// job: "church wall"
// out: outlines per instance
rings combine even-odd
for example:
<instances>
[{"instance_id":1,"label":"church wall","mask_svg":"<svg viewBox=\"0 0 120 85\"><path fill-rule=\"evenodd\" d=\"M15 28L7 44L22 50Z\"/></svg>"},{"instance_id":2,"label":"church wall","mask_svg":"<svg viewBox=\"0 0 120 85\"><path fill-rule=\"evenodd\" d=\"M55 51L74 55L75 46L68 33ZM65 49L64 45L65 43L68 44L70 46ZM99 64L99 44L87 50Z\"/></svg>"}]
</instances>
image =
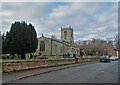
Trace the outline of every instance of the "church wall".
<instances>
[{"instance_id":1,"label":"church wall","mask_svg":"<svg viewBox=\"0 0 120 85\"><path fill-rule=\"evenodd\" d=\"M64 42L52 41L52 55L65 55L66 54L68 50L68 46L63 43Z\"/></svg>"},{"instance_id":2,"label":"church wall","mask_svg":"<svg viewBox=\"0 0 120 85\"><path fill-rule=\"evenodd\" d=\"M44 55L50 55L51 53L51 40L50 39L46 39L45 42L45 50Z\"/></svg>"},{"instance_id":3,"label":"church wall","mask_svg":"<svg viewBox=\"0 0 120 85\"><path fill-rule=\"evenodd\" d=\"M61 54L62 43L61 43L54 41L52 43L52 55L61 55L62 53Z\"/></svg>"},{"instance_id":4,"label":"church wall","mask_svg":"<svg viewBox=\"0 0 120 85\"><path fill-rule=\"evenodd\" d=\"M50 55L51 51L51 42L50 44L51 40L44 37L40 37L38 40L38 47L36 51L37 54L40 55L38 54ZM45 44L45 51L40 51L40 43L42 40Z\"/></svg>"},{"instance_id":5,"label":"church wall","mask_svg":"<svg viewBox=\"0 0 120 85\"><path fill-rule=\"evenodd\" d=\"M68 52L69 47L64 43L62 42L57 41L52 39L52 40L49 38L44 37L40 37L38 40L38 48L36 50L36 54L42 56L40 55L52 56L50 55L54 56L52 55L57 55L61 56L67 54ZM40 43L42 40L45 44L45 51L40 51ZM52 49L51 47L52 45Z\"/></svg>"}]
</instances>

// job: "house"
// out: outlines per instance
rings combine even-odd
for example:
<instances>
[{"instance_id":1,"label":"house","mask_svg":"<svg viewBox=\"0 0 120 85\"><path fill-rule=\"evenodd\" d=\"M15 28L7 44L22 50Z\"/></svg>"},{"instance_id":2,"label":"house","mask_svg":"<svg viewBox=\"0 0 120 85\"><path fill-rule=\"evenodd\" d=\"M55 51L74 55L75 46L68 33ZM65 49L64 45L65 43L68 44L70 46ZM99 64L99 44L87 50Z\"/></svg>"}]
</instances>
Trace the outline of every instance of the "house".
<instances>
[{"instance_id":1,"label":"house","mask_svg":"<svg viewBox=\"0 0 120 85\"><path fill-rule=\"evenodd\" d=\"M94 44L88 45L84 44L82 45L78 44L74 47L84 50L86 54L89 52L90 49L92 51L92 55L96 56L95 55L97 56L106 55L112 56L110 55L116 55L116 51L108 44L106 43L103 43L99 44Z\"/></svg>"}]
</instances>

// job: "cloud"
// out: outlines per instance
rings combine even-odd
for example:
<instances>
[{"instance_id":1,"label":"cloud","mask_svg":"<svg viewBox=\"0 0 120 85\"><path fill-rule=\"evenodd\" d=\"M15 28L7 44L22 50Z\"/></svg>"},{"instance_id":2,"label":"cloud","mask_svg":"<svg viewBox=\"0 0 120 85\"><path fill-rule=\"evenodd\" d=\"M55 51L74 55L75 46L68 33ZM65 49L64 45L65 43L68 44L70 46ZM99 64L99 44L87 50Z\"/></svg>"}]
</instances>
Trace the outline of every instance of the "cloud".
<instances>
[{"instance_id":1,"label":"cloud","mask_svg":"<svg viewBox=\"0 0 120 85\"><path fill-rule=\"evenodd\" d=\"M85 38L89 39L93 37L103 38L109 37L109 35L114 36L117 31L117 24L118 26L117 17L118 19L117 10L117 3L105 2L104 3L98 2L18 2L4 2L3 5L3 13L2 11L3 21L2 19L3 24L2 31L5 32L10 29L10 24L17 20L21 21L25 21L34 25L37 32L38 37L40 37L42 33L44 36L48 36L49 37L53 34L55 34L57 38L60 38L60 28L63 27L67 27L70 25L73 27L74 31L74 39L77 40L84 38Z\"/></svg>"},{"instance_id":2,"label":"cloud","mask_svg":"<svg viewBox=\"0 0 120 85\"><path fill-rule=\"evenodd\" d=\"M91 39L93 38L96 38L98 36L94 34L92 34L87 37Z\"/></svg>"},{"instance_id":3,"label":"cloud","mask_svg":"<svg viewBox=\"0 0 120 85\"><path fill-rule=\"evenodd\" d=\"M33 0L35 1L31 0L0 0L3 2L118 2L120 0L96 0L98 1L94 0Z\"/></svg>"},{"instance_id":4,"label":"cloud","mask_svg":"<svg viewBox=\"0 0 120 85\"><path fill-rule=\"evenodd\" d=\"M96 28L91 32L96 33L100 33L105 32L103 31L107 28L103 27L99 27L97 28Z\"/></svg>"}]
</instances>

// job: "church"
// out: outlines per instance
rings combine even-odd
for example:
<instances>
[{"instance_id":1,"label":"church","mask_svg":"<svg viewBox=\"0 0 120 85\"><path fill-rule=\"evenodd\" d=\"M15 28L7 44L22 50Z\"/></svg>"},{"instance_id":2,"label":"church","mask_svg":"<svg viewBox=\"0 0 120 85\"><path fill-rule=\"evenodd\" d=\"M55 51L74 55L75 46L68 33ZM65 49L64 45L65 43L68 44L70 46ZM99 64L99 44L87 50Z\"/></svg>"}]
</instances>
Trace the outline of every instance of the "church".
<instances>
[{"instance_id":1,"label":"church","mask_svg":"<svg viewBox=\"0 0 120 85\"><path fill-rule=\"evenodd\" d=\"M66 28L61 27L61 39L57 39L53 37L49 38L50 37L45 37L42 33L42 36L38 38L38 48L36 50L37 55L42 56L42 55L47 56L63 56L73 54L73 52L77 54L77 52L74 47L74 42L73 33L73 29L70 25L69 27L64 27Z\"/></svg>"}]
</instances>

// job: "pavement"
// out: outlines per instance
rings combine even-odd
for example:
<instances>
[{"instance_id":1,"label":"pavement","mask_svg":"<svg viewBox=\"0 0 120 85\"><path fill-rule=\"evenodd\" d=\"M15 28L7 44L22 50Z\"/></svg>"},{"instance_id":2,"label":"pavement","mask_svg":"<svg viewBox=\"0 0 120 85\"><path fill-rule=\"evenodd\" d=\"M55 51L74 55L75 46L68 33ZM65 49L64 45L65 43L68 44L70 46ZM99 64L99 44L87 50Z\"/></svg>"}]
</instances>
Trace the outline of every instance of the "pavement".
<instances>
[{"instance_id":1,"label":"pavement","mask_svg":"<svg viewBox=\"0 0 120 85\"><path fill-rule=\"evenodd\" d=\"M5 74L2 75L2 83L8 83L18 80L25 78L32 77L38 75L45 74L43 73L48 73L54 71L60 70L68 68L73 67L84 64L92 63L94 62L86 62L84 63L79 63L66 65L58 66L54 67L42 68L37 69L29 70L18 72L16 72ZM97 61L93 61L95 62Z\"/></svg>"}]
</instances>

